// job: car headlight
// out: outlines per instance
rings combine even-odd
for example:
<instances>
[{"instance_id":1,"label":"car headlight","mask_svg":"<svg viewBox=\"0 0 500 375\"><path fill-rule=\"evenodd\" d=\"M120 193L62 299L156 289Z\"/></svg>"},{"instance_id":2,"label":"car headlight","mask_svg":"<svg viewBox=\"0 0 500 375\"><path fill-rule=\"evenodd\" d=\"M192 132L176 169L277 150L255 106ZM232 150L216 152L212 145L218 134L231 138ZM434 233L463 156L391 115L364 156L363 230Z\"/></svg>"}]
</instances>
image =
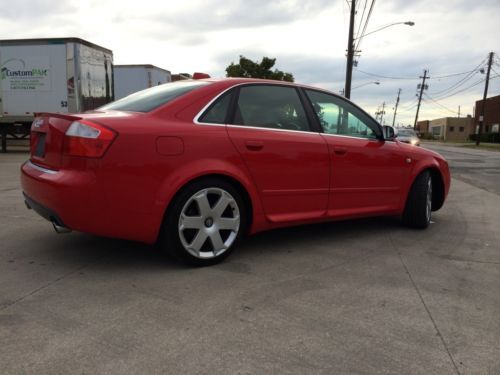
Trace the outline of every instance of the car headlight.
<instances>
[{"instance_id":1,"label":"car headlight","mask_svg":"<svg viewBox=\"0 0 500 375\"><path fill-rule=\"evenodd\" d=\"M411 145L414 145L418 144L418 140L414 139L411 139L410 141Z\"/></svg>"}]
</instances>

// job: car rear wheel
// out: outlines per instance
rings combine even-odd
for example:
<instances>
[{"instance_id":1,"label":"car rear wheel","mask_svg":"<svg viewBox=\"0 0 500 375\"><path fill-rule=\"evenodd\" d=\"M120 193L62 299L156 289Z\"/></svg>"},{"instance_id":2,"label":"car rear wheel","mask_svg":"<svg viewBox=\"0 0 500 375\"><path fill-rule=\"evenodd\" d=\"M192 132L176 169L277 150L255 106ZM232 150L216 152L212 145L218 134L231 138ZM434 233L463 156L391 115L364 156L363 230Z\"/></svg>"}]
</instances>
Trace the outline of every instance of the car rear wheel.
<instances>
[{"instance_id":1,"label":"car rear wheel","mask_svg":"<svg viewBox=\"0 0 500 375\"><path fill-rule=\"evenodd\" d=\"M405 210L403 214L403 223L409 227L425 229L431 221L432 205L432 179L430 174L428 171L424 171L414 181L407 199Z\"/></svg>"},{"instance_id":2,"label":"car rear wheel","mask_svg":"<svg viewBox=\"0 0 500 375\"><path fill-rule=\"evenodd\" d=\"M168 212L164 227L164 246L167 251L176 258L193 265L200 266L210 265L220 262L230 254L246 225L245 220L246 216L245 205L239 193L231 184L221 180L211 178L198 181L184 188L174 200Z\"/></svg>"}]
</instances>

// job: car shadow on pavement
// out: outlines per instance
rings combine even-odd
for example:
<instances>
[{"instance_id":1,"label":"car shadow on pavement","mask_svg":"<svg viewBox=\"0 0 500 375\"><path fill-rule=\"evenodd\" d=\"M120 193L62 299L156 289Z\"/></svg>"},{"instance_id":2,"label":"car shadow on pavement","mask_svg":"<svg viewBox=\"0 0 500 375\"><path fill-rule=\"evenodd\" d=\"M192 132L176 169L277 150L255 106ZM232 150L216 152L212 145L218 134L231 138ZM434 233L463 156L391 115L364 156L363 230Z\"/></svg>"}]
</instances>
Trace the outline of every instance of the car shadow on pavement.
<instances>
[{"instance_id":1,"label":"car shadow on pavement","mask_svg":"<svg viewBox=\"0 0 500 375\"><path fill-rule=\"evenodd\" d=\"M76 232L56 236L50 232L40 240L40 255L47 262L61 263L75 267L92 264L104 268L148 269L161 271L188 269L192 268L168 257L157 245L149 245L136 242L95 236ZM363 239L398 230L405 230L398 219L393 217L376 217L363 219L312 224L267 231L243 238L235 251L227 261L237 261L240 254L244 255L247 261L252 258L288 252L292 249L308 249L311 244L332 244L355 240L363 241Z\"/></svg>"}]
</instances>

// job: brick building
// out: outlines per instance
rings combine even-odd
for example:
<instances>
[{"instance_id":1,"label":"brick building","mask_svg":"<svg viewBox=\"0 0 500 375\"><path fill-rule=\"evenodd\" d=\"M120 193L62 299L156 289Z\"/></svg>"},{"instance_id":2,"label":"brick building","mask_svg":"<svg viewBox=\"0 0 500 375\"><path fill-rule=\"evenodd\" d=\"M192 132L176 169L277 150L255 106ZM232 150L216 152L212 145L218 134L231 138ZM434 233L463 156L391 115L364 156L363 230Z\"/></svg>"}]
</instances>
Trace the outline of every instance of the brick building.
<instances>
[{"instance_id":1,"label":"brick building","mask_svg":"<svg viewBox=\"0 0 500 375\"><path fill-rule=\"evenodd\" d=\"M429 125L430 121L428 120L422 120L417 122L417 129L416 127L417 132L421 135L424 135L428 133L429 131Z\"/></svg>"},{"instance_id":2,"label":"brick building","mask_svg":"<svg viewBox=\"0 0 500 375\"><path fill-rule=\"evenodd\" d=\"M499 133L500 115L500 95L498 95L493 97L487 98L485 102L484 118L482 133ZM476 101L475 110L475 125L479 125L479 118L481 111L483 100L478 100L480 101Z\"/></svg>"}]
</instances>

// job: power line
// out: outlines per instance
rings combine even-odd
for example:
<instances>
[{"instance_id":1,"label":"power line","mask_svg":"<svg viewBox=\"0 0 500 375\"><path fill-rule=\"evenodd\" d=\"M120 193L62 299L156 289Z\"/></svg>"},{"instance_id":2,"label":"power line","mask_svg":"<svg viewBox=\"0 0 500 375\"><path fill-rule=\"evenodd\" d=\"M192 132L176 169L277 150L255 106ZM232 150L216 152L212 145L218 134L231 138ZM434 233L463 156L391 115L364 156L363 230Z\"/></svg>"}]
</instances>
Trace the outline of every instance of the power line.
<instances>
[{"instance_id":1,"label":"power line","mask_svg":"<svg viewBox=\"0 0 500 375\"><path fill-rule=\"evenodd\" d=\"M361 26L363 22L364 17L368 0L365 0L362 14L358 27L358 29L356 33L356 37L359 37L360 35Z\"/></svg>"},{"instance_id":2,"label":"power line","mask_svg":"<svg viewBox=\"0 0 500 375\"><path fill-rule=\"evenodd\" d=\"M358 50L363 37L364 37L368 23L372 13L374 5L376 0L372 0L370 6L363 28L363 30L360 36L358 36L358 39L354 50L356 51Z\"/></svg>"},{"instance_id":3,"label":"power line","mask_svg":"<svg viewBox=\"0 0 500 375\"><path fill-rule=\"evenodd\" d=\"M381 75L364 71L356 68L355 70L361 73L372 76L380 78L390 79L401 80L416 80L420 78L416 77L401 77L389 76Z\"/></svg>"},{"instance_id":4,"label":"power line","mask_svg":"<svg viewBox=\"0 0 500 375\"><path fill-rule=\"evenodd\" d=\"M478 81L477 81L471 85L466 87L447 96L438 99L441 100L442 100L456 95L465 91L482 83L487 79L484 78ZM490 80L500 77L500 75L498 75L490 77Z\"/></svg>"},{"instance_id":5,"label":"power line","mask_svg":"<svg viewBox=\"0 0 500 375\"><path fill-rule=\"evenodd\" d=\"M479 68L483 65L487 58L485 58L472 70L464 77L453 84L447 88L444 89L433 93L435 97L444 95L448 93L461 86L471 79L475 73L479 71Z\"/></svg>"},{"instance_id":6,"label":"power line","mask_svg":"<svg viewBox=\"0 0 500 375\"><path fill-rule=\"evenodd\" d=\"M424 102L428 105L429 105L433 106L430 110L439 112L441 114L447 116L445 117L450 117L450 114L447 109L446 111L434 105L434 107L433 105L434 103L425 99L423 99ZM455 116L457 115L456 111L455 113L454 112Z\"/></svg>"},{"instance_id":7,"label":"power line","mask_svg":"<svg viewBox=\"0 0 500 375\"><path fill-rule=\"evenodd\" d=\"M417 105L418 99L415 97L410 101L405 104L401 110L403 111L407 111L413 108Z\"/></svg>"},{"instance_id":8,"label":"power line","mask_svg":"<svg viewBox=\"0 0 500 375\"><path fill-rule=\"evenodd\" d=\"M443 108L452 113L457 114L457 111L452 110L449 108L441 104L436 100L431 97L426 93L424 93L424 96L428 99L429 99L434 103L438 105ZM427 103L427 100L426 101Z\"/></svg>"},{"instance_id":9,"label":"power line","mask_svg":"<svg viewBox=\"0 0 500 375\"><path fill-rule=\"evenodd\" d=\"M473 72L473 69L472 71L468 71L459 73L455 73L446 75L438 76L433 76L432 79L440 79L462 75Z\"/></svg>"}]
</instances>

